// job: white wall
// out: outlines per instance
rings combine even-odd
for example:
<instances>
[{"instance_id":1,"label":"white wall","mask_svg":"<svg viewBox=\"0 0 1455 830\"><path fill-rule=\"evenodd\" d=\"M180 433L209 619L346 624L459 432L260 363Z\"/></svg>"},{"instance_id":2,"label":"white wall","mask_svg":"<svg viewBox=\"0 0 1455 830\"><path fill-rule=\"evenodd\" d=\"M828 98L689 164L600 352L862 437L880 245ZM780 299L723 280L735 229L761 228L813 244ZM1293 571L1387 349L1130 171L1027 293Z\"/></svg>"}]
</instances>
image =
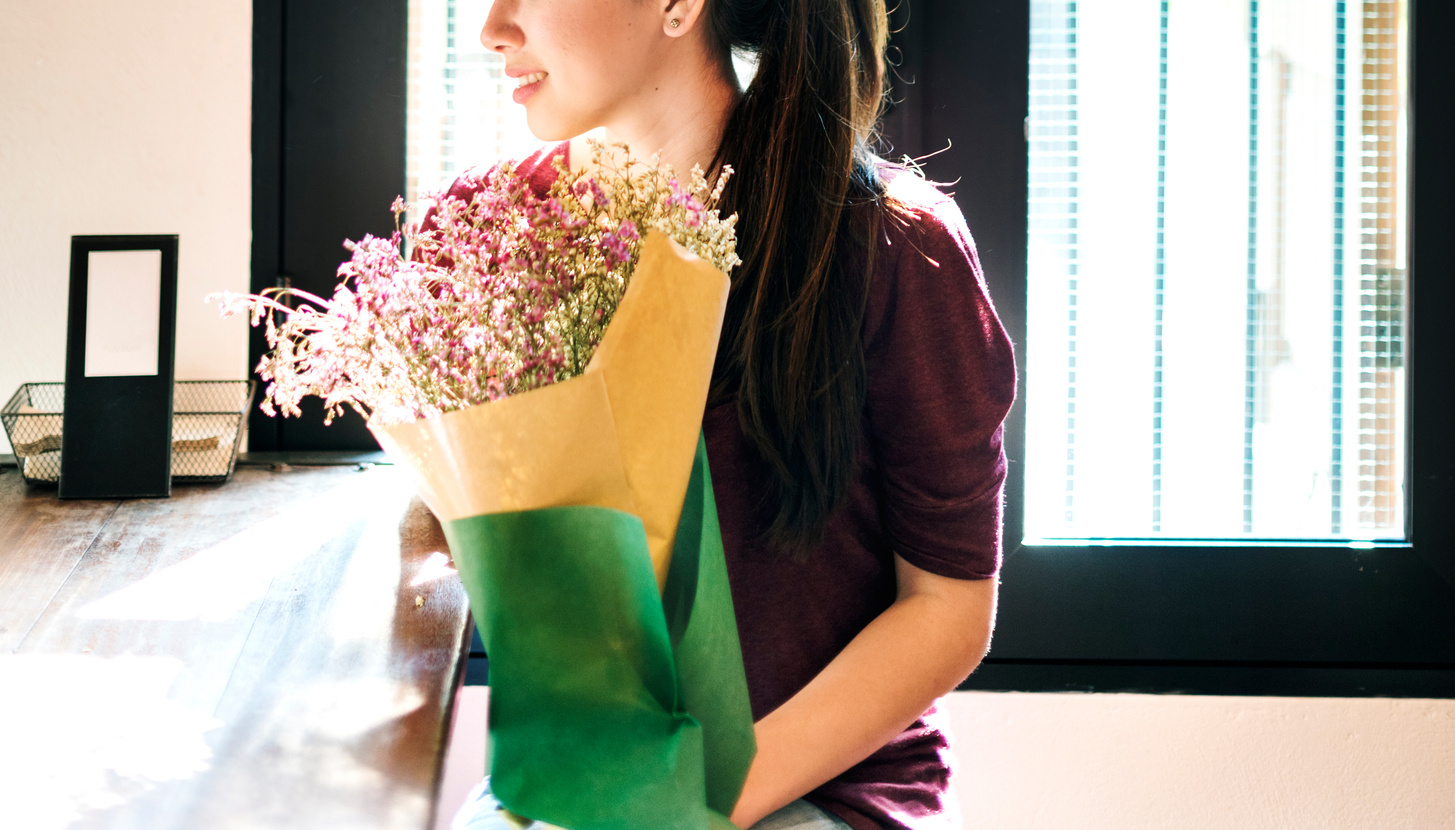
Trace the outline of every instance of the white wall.
<instances>
[{"instance_id":1,"label":"white wall","mask_svg":"<svg viewBox=\"0 0 1455 830\"><path fill-rule=\"evenodd\" d=\"M1455 701L1368 699L1221 697L1169 695L960 693L947 698L960 763L954 781L966 830L1448 830L1455 827ZM455 727L447 756L435 830L446 830L470 787L484 774L487 687L465 687L457 698Z\"/></svg>"},{"instance_id":2,"label":"white wall","mask_svg":"<svg viewBox=\"0 0 1455 830\"><path fill-rule=\"evenodd\" d=\"M21 382L63 380L70 236L77 234L176 234L180 235L176 367L178 379L240 379L248 370L245 322L221 319L200 298L215 289L246 290L249 281L250 209L251 6L250 0L110 0L6 0L0 18L0 397L2 404ZM0 435L0 453L11 451Z\"/></svg>"},{"instance_id":3,"label":"white wall","mask_svg":"<svg viewBox=\"0 0 1455 830\"><path fill-rule=\"evenodd\" d=\"M1455 701L1317 698L1278 698L1132 695L956 693L949 700L961 765L956 781L967 827L994 830L1127 830L1163 828L1170 830L1447 830L1455 827Z\"/></svg>"}]
</instances>

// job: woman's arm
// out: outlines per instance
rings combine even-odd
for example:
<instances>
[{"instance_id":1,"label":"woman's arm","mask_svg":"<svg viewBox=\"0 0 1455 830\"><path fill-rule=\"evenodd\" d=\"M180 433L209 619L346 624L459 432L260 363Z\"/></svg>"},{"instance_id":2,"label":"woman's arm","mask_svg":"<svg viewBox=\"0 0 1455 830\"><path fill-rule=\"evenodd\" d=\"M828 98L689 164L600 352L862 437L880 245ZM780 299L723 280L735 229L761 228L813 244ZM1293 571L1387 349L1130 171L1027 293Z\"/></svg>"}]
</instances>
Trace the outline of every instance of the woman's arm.
<instances>
[{"instance_id":1,"label":"woman's arm","mask_svg":"<svg viewBox=\"0 0 1455 830\"><path fill-rule=\"evenodd\" d=\"M951 691L973 671L987 651L994 623L998 580L965 580L939 576L916 567L895 555L898 592L895 602L854 638L818 676L784 704L754 726L758 750L731 821L744 828L826 782L882 747L922 715L935 699Z\"/></svg>"}]
</instances>

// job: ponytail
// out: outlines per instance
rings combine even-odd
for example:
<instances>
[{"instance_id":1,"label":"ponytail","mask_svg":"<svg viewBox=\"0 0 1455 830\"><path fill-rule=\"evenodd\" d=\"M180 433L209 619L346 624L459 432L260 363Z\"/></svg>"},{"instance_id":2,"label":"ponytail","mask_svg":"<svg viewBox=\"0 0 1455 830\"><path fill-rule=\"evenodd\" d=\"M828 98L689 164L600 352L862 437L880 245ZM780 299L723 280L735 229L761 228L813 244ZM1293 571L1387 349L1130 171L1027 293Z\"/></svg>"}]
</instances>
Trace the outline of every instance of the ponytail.
<instances>
[{"instance_id":1,"label":"ponytail","mask_svg":"<svg viewBox=\"0 0 1455 830\"><path fill-rule=\"evenodd\" d=\"M882 110L887 19L884 0L709 0L711 30L723 48L757 53L757 73L730 115L713 167L731 163L741 172L727 183L721 207L740 216L738 252L744 263L735 270L714 377L713 401L735 399L741 431L756 446L769 472L767 496L777 511L764 541L782 551L802 556L822 539L831 515L847 498L856 470L865 391L862 323L868 282L874 265L882 191L870 145Z\"/></svg>"}]
</instances>

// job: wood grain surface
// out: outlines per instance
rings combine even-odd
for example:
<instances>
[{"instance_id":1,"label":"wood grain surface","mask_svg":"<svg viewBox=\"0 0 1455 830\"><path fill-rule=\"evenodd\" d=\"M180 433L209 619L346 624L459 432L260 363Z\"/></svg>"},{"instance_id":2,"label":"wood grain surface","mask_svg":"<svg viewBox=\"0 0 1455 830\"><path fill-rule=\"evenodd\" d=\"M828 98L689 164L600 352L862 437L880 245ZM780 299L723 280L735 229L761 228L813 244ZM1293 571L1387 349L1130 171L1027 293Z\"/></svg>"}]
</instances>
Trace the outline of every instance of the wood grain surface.
<instances>
[{"instance_id":1,"label":"wood grain surface","mask_svg":"<svg viewBox=\"0 0 1455 830\"><path fill-rule=\"evenodd\" d=\"M0 590L0 654L10 653L23 640L119 504L115 501L63 502L57 499L54 488L30 488L25 485L17 469L0 466Z\"/></svg>"},{"instance_id":2,"label":"wood grain surface","mask_svg":"<svg viewBox=\"0 0 1455 830\"><path fill-rule=\"evenodd\" d=\"M431 821L454 691L466 650L468 606L438 525L395 469L293 468L283 472L244 467L225 485L175 486L172 499L62 503L43 491L27 494L0 475L0 590L6 598L0 618L0 776L0 826L20 815L26 828L145 828L153 830L224 828L425 828ZM19 596L28 610L12 611L9 599Z\"/></svg>"}]
</instances>

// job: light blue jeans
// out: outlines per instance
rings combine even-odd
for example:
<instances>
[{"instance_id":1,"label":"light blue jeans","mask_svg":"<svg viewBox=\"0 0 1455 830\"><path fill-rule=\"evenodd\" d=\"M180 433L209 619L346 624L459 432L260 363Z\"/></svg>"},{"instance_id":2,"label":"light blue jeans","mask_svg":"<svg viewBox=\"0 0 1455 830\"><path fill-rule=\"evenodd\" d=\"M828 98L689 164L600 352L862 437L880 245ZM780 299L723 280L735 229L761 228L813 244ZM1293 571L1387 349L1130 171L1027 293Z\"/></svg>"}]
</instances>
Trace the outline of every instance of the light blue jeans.
<instances>
[{"instance_id":1,"label":"light blue jeans","mask_svg":"<svg viewBox=\"0 0 1455 830\"><path fill-rule=\"evenodd\" d=\"M748 830L850 830L849 825L834 816L803 800L797 800L757 822Z\"/></svg>"},{"instance_id":2,"label":"light blue jeans","mask_svg":"<svg viewBox=\"0 0 1455 830\"><path fill-rule=\"evenodd\" d=\"M489 779L487 778L473 789L452 821L450 830L539 830L543 825L533 822L522 827L501 813L500 804L489 791ZM748 830L848 830L849 825L806 801L798 800L757 822Z\"/></svg>"}]
</instances>

